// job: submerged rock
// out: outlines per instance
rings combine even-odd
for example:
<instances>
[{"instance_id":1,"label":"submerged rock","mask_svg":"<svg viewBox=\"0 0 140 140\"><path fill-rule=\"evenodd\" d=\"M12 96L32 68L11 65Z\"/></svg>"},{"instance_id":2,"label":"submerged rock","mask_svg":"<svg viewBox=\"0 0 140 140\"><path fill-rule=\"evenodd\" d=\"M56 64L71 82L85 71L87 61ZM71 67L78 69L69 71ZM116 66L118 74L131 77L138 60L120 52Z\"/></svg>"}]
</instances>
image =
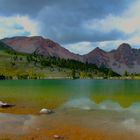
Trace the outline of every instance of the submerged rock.
<instances>
[{"instance_id":1,"label":"submerged rock","mask_svg":"<svg viewBox=\"0 0 140 140\"><path fill-rule=\"evenodd\" d=\"M58 135L54 135L53 138L56 139L61 139L62 140L64 137Z\"/></svg>"},{"instance_id":2,"label":"submerged rock","mask_svg":"<svg viewBox=\"0 0 140 140\"><path fill-rule=\"evenodd\" d=\"M53 113L52 110L51 110L44 108L40 110L40 114L49 114Z\"/></svg>"},{"instance_id":3,"label":"submerged rock","mask_svg":"<svg viewBox=\"0 0 140 140\"><path fill-rule=\"evenodd\" d=\"M1 100L0 103L0 108L6 108L15 106L15 105L2 102Z\"/></svg>"}]
</instances>

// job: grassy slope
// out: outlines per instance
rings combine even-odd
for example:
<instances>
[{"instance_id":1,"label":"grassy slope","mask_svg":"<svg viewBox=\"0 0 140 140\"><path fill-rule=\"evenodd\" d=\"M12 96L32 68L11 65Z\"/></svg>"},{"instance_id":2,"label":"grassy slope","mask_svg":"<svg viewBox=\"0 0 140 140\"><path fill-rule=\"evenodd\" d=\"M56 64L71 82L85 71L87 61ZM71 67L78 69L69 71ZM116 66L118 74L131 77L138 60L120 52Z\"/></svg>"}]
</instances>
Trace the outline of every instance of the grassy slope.
<instances>
[{"instance_id":1,"label":"grassy slope","mask_svg":"<svg viewBox=\"0 0 140 140\"><path fill-rule=\"evenodd\" d=\"M32 77L37 77L35 76L42 78L67 78L71 77L72 70L67 68L61 68L55 65L51 66L51 67L49 66L43 67L38 64L35 67L34 62L27 63L27 55L20 54L16 54L17 57L16 60L13 61L14 55L9 54L4 50L0 50L0 75L2 75L16 77L17 75L26 74L28 73ZM103 73L99 71L98 73L101 75L103 75ZM95 77L98 75L92 74ZM14 65L11 63L14 62Z\"/></svg>"},{"instance_id":2,"label":"grassy slope","mask_svg":"<svg viewBox=\"0 0 140 140\"><path fill-rule=\"evenodd\" d=\"M68 77L68 73L69 75L70 70L66 69L64 69L60 71L60 69L56 67L53 68L53 69L50 67L43 68L39 67L35 67L34 64L31 63L29 64L26 59L26 55L20 55L19 53L17 60L15 61L15 65L13 65L11 64L12 60L12 56L4 51L2 49L0 52L0 74L3 74L7 76L13 76L13 77L19 74L26 73L30 73L32 75L36 74L42 77L48 78L55 77L55 78L60 77Z\"/></svg>"},{"instance_id":3,"label":"grassy slope","mask_svg":"<svg viewBox=\"0 0 140 140\"><path fill-rule=\"evenodd\" d=\"M46 78L66 78L71 77L72 69L68 68L61 68L56 65L52 64L51 66L47 66L43 67L39 64L35 65L33 61L29 63L27 60L27 56L26 54L22 54L18 53L15 54L15 51L10 48L10 47L5 44L1 42L0 43L0 75L3 75L9 78L10 77L15 78L15 80L18 75L30 75L31 78L37 78L35 77ZM98 70L98 72L100 75L104 75L104 73ZM98 76L93 74L92 74L94 76ZM92 73L91 71L90 74ZM82 72L81 70L80 72Z\"/></svg>"},{"instance_id":4,"label":"grassy slope","mask_svg":"<svg viewBox=\"0 0 140 140\"><path fill-rule=\"evenodd\" d=\"M4 44L0 42L0 75L5 75L3 76L11 77L16 79L17 77L17 75L30 75L31 78L36 79L37 77L40 78L44 79L49 78L68 78L72 77L72 69L65 68L61 68L55 65L43 67L39 64L35 65L34 62L30 62L30 64L27 60L27 55L25 54L16 53L16 55L14 55L15 52L7 46ZM94 78L108 76L108 75L104 73L101 69L96 69L97 73L94 73L94 71L91 71L87 73L84 72L86 71L78 71L78 73L82 73L80 77L81 78L90 78L87 76L88 74L92 75L92 78ZM132 78L140 79L140 77L138 76ZM124 77L127 78L131 79L131 77ZM17 58L15 59L14 57L16 56ZM10 50L10 54L9 52Z\"/></svg>"},{"instance_id":5,"label":"grassy slope","mask_svg":"<svg viewBox=\"0 0 140 140\"><path fill-rule=\"evenodd\" d=\"M34 61L28 62L26 57L30 55L18 53L11 49L7 46L4 44L0 42L0 75L3 75L9 78L12 77L12 79L17 79L18 76L19 78L18 79L25 79L20 76L23 75L26 77L26 75L29 75L31 80L32 79L41 78L41 79L52 78L72 78L72 68L69 68L61 67L57 65L51 64L51 66L45 66L45 67L41 65L37 62L36 66L34 63ZM94 70L94 67L92 70L88 71L76 70L76 77L77 75L81 78L87 78L108 77L108 72L104 72L107 70L103 70L100 68L96 68L96 66ZM134 76L128 76L122 77L120 78L131 79L140 79L140 75L132 75ZM75 67L77 64L79 68L81 66L81 64L77 63L78 61L73 63ZM60 63L62 61L60 60L56 63ZM116 74L116 78L118 78L117 76ZM46 61L46 58L42 58L45 59ZM86 66L87 67L85 64L84 67ZM70 63L71 65L71 62ZM69 63L68 64L69 66ZM83 67L83 64L82 65ZM113 78L114 80L114 77Z\"/></svg>"}]
</instances>

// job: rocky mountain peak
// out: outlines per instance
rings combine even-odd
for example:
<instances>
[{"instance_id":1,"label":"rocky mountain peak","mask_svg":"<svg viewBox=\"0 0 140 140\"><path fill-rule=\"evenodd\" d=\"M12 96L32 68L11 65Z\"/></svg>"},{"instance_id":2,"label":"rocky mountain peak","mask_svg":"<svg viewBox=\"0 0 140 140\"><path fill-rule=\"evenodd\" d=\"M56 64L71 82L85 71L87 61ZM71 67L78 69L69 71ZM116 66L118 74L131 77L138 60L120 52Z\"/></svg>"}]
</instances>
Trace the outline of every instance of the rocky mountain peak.
<instances>
[{"instance_id":1,"label":"rocky mountain peak","mask_svg":"<svg viewBox=\"0 0 140 140\"><path fill-rule=\"evenodd\" d=\"M122 43L118 48L119 51L124 51L131 50L131 46L127 43Z\"/></svg>"},{"instance_id":2,"label":"rocky mountain peak","mask_svg":"<svg viewBox=\"0 0 140 140\"><path fill-rule=\"evenodd\" d=\"M35 52L36 52L39 54L46 56L53 56L66 59L71 59L80 61L85 62L91 63L92 64L96 64L97 66L101 66L102 64L120 74L123 74L126 69L129 73L140 73L140 49L133 49L128 43L124 43L119 46L118 49L108 52L105 51L97 47L92 51L82 56L82 55L75 54L62 47L57 43L49 39L46 39L40 36L34 36L32 37L18 37L8 38L1 40L4 43L9 47L18 52L31 54Z\"/></svg>"}]
</instances>

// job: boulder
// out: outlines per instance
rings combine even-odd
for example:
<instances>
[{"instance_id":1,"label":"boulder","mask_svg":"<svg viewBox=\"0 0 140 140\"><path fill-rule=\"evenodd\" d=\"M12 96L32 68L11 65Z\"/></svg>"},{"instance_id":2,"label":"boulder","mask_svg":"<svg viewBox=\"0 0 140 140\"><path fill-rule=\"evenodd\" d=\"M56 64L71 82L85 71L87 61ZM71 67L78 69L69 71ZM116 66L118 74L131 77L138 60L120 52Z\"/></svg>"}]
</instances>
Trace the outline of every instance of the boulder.
<instances>
[{"instance_id":1,"label":"boulder","mask_svg":"<svg viewBox=\"0 0 140 140\"><path fill-rule=\"evenodd\" d=\"M58 135L54 135L53 138L56 139L61 139L61 140L65 138L63 137Z\"/></svg>"},{"instance_id":2,"label":"boulder","mask_svg":"<svg viewBox=\"0 0 140 140\"><path fill-rule=\"evenodd\" d=\"M13 107L14 105L2 102L1 100L0 103L0 108L4 108Z\"/></svg>"},{"instance_id":3,"label":"boulder","mask_svg":"<svg viewBox=\"0 0 140 140\"><path fill-rule=\"evenodd\" d=\"M53 111L45 108L44 108L40 110L40 114L51 114L52 112Z\"/></svg>"}]
</instances>

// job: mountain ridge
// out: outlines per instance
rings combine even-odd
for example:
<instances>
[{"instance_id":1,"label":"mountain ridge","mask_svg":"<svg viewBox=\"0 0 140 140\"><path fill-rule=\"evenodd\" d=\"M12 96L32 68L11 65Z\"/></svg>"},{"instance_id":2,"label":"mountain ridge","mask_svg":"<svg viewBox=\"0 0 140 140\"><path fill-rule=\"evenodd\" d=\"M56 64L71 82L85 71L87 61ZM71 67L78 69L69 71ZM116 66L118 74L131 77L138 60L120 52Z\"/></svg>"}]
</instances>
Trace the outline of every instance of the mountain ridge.
<instances>
[{"instance_id":1,"label":"mountain ridge","mask_svg":"<svg viewBox=\"0 0 140 140\"><path fill-rule=\"evenodd\" d=\"M85 63L86 62L93 64L95 64L100 67L100 66L104 66L108 68L110 68L114 71L120 74L123 74L126 70L130 73L140 73L140 49L136 49L132 48L129 44L125 43L123 43L116 49L108 52L103 50L98 47L97 47L93 50L87 54L83 55L76 54L71 52L63 47L57 43L49 39L46 39L40 36L24 37L20 37L16 36L18 37L7 38L0 40L11 48L18 52L31 54L32 53L36 53L40 55L49 56L53 56L62 58L67 59L71 59L83 62Z\"/></svg>"}]
</instances>

